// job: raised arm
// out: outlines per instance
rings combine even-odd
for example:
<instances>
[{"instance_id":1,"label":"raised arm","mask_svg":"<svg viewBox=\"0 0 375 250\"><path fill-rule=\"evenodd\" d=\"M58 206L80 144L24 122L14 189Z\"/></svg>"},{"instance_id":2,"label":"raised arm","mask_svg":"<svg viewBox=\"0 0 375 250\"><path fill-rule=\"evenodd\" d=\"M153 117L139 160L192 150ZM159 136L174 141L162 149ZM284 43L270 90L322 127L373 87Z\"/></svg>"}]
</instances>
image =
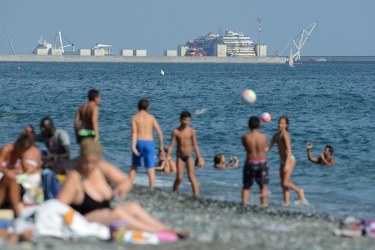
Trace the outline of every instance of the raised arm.
<instances>
[{"instance_id":1,"label":"raised arm","mask_svg":"<svg viewBox=\"0 0 375 250\"><path fill-rule=\"evenodd\" d=\"M308 158L311 162L318 163L319 163L319 162L318 158L312 156L311 150L313 146L314 145L310 142L307 142L307 154Z\"/></svg>"},{"instance_id":2,"label":"raised arm","mask_svg":"<svg viewBox=\"0 0 375 250\"><path fill-rule=\"evenodd\" d=\"M164 153L163 149L164 151L163 135L162 130L161 130L159 125L155 117L153 119L153 126L156 131L158 135L159 141L159 145L160 151L161 149Z\"/></svg>"},{"instance_id":3,"label":"raised arm","mask_svg":"<svg viewBox=\"0 0 375 250\"><path fill-rule=\"evenodd\" d=\"M233 157L232 156L229 162L229 163L233 163L232 165L228 164L230 165L226 167L229 168L237 168L239 163L238 157L236 156Z\"/></svg>"},{"instance_id":4,"label":"raised arm","mask_svg":"<svg viewBox=\"0 0 375 250\"><path fill-rule=\"evenodd\" d=\"M95 106L93 110L92 119L93 129L95 133L95 137L94 139L97 143L99 140L99 126L98 122L99 118L99 110L98 106Z\"/></svg>"}]
</instances>

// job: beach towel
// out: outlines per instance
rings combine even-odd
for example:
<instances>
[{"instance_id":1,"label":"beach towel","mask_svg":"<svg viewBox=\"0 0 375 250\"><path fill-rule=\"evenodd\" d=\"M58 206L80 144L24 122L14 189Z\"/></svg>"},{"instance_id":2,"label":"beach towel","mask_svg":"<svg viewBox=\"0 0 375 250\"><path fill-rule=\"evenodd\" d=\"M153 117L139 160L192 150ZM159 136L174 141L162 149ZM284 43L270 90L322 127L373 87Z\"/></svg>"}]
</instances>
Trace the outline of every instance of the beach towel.
<instances>
[{"instance_id":1,"label":"beach towel","mask_svg":"<svg viewBox=\"0 0 375 250\"><path fill-rule=\"evenodd\" d=\"M361 219L353 217L349 216L351 217L346 217L340 224L339 228L338 228L334 230L334 234L337 236L356 237L362 236L375 237L375 220L371 219Z\"/></svg>"},{"instance_id":2,"label":"beach towel","mask_svg":"<svg viewBox=\"0 0 375 250\"><path fill-rule=\"evenodd\" d=\"M101 240L109 240L110 236L109 228L99 223L89 222L79 213L70 207L62 203L55 199L52 199L45 202L40 205L25 209L19 218L15 219L13 225L7 230L11 233L19 234L28 229L32 229L34 232L34 237L38 237L47 236L59 238L66 240L83 237L94 236Z\"/></svg>"},{"instance_id":3,"label":"beach towel","mask_svg":"<svg viewBox=\"0 0 375 250\"><path fill-rule=\"evenodd\" d=\"M145 245L155 245L159 244L160 241L158 235L154 233L150 233L142 231L136 230L126 230L124 233L123 241L126 243L136 244Z\"/></svg>"}]
</instances>

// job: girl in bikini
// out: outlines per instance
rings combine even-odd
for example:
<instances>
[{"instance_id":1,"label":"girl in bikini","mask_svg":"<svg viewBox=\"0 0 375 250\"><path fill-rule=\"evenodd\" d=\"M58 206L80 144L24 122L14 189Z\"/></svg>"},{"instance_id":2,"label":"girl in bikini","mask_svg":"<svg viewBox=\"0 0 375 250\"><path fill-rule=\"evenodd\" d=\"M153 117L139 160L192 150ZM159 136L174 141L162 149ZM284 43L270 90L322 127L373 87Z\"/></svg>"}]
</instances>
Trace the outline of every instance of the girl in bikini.
<instances>
[{"instance_id":1,"label":"girl in bikini","mask_svg":"<svg viewBox=\"0 0 375 250\"><path fill-rule=\"evenodd\" d=\"M288 131L289 121L286 116L280 116L278 123L278 127L279 131L274 135L269 145L265 150L267 152L272 148L275 143L278 145L280 160L280 168L279 170L284 199L285 204L288 205L290 204L290 194L289 189L293 190L298 194L300 203L304 202L304 190L298 187L289 180L291 176L294 168L296 164L296 159L292 153L291 144L291 140L290 135Z\"/></svg>"},{"instance_id":2,"label":"girl in bikini","mask_svg":"<svg viewBox=\"0 0 375 250\"><path fill-rule=\"evenodd\" d=\"M34 196L33 189L39 187L41 178L40 179L41 163L41 154L39 149L34 145L35 137L34 129L29 125L19 136L17 140L14 144L8 144L3 146L0 150L0 172L3 175L0 181L0 208L4 204L7 198L13 210L15 218L20 215L19 203L22 201L32 203ZM21 193L23 197L21 200Z\"/></svg>"}]
</instances>

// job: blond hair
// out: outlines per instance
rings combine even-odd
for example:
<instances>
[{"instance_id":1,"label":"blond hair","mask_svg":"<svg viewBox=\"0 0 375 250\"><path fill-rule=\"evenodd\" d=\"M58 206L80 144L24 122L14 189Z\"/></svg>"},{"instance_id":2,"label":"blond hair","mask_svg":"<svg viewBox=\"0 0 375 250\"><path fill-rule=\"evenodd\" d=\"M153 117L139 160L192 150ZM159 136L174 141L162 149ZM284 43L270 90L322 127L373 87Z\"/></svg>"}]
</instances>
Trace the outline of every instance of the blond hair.
<instances>
[{"instance_id":1,"label":"blond hair","mask_svg":"<svg viewBox=\"0 0 375 250\"><path fill-rule=\"evenodd\" d=\"M102 146L98 143L96 142L92 139L87 138L83 140L82 140L80 144L80 153L81 157L85 157L89 154L94 154L100 157L101 159L103 153Z\"/></svg>"}]
</instances>

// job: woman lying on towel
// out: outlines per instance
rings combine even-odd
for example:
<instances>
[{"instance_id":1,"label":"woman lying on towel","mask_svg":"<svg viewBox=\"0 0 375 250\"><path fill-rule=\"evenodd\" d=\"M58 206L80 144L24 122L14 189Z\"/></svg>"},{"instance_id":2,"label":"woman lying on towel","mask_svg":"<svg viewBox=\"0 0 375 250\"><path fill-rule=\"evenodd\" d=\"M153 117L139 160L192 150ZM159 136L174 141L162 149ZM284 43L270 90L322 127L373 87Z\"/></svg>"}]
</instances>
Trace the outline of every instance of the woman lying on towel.
<instances>
[{"instance_id":1,"label":"woman lying on towel","mask_svg":"<svg viewBox=\"0 0 375 250\"><path fill-rule=\"evenodd\" d=\"M126 222L129 229L141 230L152 233L165 232L176 233L179 237L186 237L188 232L177 232L176 230L165 225L155 219L142 208L139 204L134 202L118 205L112 208L110 206L110 202L114 196L118 195L122 201L130 190L132 184L125 174L111 163L102 160L102 147L91 139L86 139L81 142L81 160L79 169L70 171L57 197L63 203L69 205L82 214L89 222L98 222L107 225L111 222L116 221L122 221ZM116 188L111 189L110 183Z\"/></svg>"}]
</instances>

